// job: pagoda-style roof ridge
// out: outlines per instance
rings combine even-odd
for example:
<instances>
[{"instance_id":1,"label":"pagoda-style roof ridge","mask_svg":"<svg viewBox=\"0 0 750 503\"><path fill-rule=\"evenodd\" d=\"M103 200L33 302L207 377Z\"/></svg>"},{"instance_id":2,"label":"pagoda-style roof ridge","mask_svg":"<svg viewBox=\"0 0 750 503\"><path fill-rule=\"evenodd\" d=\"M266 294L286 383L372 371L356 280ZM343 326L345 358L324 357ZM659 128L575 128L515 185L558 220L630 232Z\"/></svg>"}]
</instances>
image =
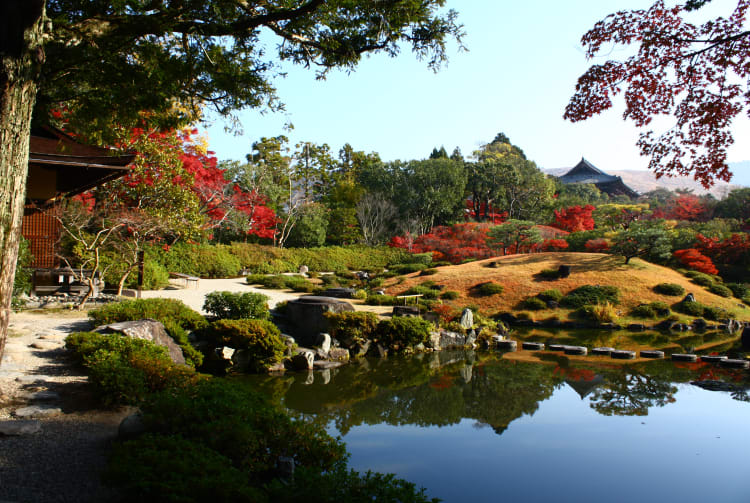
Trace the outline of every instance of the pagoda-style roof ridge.
<instances>
[{"instance_id":1,"label":"pagoda-style roof ridge","mask_svg":"<svg viewBox=\"0 0 750 503\"><path fill-rule=\"evenodd\" d=\"M609 196L623 194L633 198L638 197L639 194L624 183L621 176L609 175L582 157L582 160L558 179L564 184L594 184L600 190L609 194Z\"/></svg>"}]
</instances>

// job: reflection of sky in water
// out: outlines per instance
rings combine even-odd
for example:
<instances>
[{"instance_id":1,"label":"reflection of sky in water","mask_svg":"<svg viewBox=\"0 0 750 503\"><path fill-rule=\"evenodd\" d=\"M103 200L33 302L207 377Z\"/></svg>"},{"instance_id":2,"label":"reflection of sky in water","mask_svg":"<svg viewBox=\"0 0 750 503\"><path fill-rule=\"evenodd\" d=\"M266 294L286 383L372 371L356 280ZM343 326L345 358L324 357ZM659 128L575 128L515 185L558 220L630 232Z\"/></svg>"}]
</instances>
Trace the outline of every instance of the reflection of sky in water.
<instances>
[{"instance_id":1,"label":"reflection of sky in water","mask_svg":"<svg viewBox=\"0 0 750 503\"><path fill-rule=\"evenodd\" d=\"M353 469L392 472L428 489L428 494L450 502L546 501L579 502L698 502L747 503L750 499L750 483L747 477L747 458L750 453L750 404L732 400L728 393L706 391L688 384L677 384L676 402L662 407L650 407L647 416L603 416L590 408L588 399L583 399L569 386L558 387L550 398L539 403L539 409L531 416L525 415L514 420L500 436L490 428L477 428L476 421L465 419L460 424L443 427L391 426L383 424L353 427L343 439L352 455L350 462Z\"/></svg>"}]
</instances>

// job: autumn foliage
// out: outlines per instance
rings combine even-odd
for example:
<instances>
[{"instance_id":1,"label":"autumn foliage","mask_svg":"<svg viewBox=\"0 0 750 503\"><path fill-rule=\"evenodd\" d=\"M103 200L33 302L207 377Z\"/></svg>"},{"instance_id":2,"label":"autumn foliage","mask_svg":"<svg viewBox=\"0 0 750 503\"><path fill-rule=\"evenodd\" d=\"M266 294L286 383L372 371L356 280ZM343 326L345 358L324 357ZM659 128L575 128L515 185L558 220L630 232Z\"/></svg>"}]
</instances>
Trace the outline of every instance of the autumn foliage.
<instances>
[{"instance_id":1,"label":"autumn foliage","mask_svg":"<svg viewBox=\"0 0 750 503\"><path fill-rule=\"evenodd\" d=\"M581 206L577 205L567 208L554 211L555 219L555 226L569 232L576 232L590 230L594 229L595 223L592 214L595 209L592 205Z\"/></svg>"},{"instance_id":2,"label":"autumn foliage","mask_svg":"<svg viewBox=\"0 0 750 503\"><path fill-rule=\"evenodd\" d=\"M681 263L685 266L691 269L708 274L717 274L718 271L709 257L705 256L701 252L694 248L677 250L672 255Z\"/></svg>"},{"instance_id":3,"label":"autumn foliage","mask_svg":"<svg viewBox=\"0 0 750 503\"><path fill-rule=\"evenodd\" d=\"M432 252L434 261L446 260L456 264L468 259L480 259L492 257L494 253L486 244L487 235L490 225L477 223L463 223L450 226L436 226L428 233L420 236L413 240L411 251L415 253L421 253ZM390 241L389 246L408 249L409 236L396 236Z\"/></svg>"},{"instance_id":4,"label":"autumn foliage","mask_svg":"<svg viewBox=\"0 0 750 503\"><path fill-rule=\"evenodd\" d=\"M695 246L702 254L710 258L715 263L733 265L750 259L750 237L746 234L739 234L735 233L728 238L724 239L704 237L701 233L696 236L697 242Z\"/></svg>"}]
</instances>

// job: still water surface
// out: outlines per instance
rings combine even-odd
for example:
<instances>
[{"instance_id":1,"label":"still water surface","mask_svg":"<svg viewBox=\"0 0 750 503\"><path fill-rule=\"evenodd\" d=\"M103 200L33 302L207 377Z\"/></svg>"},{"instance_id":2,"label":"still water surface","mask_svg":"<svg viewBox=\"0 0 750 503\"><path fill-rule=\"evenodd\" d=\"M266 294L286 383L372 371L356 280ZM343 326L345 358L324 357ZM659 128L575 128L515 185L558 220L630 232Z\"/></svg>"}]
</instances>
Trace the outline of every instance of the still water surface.
<instances>
[{"instance_id":1,"label":"still water surface","mask_svg":"<svg viewBox=\"0 0 750 503\"><path fill-rule=\"evenodd\" d=\"M563 357L549 356L544 363L524 363L496 353L443 352L412 357L363 360L335 370L275 377L256 377L257 385L283 406L325 426L332 435L341 435L351 454L350 465L357 470L391 472L427 488L427 493L448 502L549 502L750 502L750 397L750 378L747 371L727 371L709 364L678 364L662 361L623 366L604 361L573 362ZM723 381L728 391L708 391L689 382L697 380Z\"/></svg>"}]
</instances>

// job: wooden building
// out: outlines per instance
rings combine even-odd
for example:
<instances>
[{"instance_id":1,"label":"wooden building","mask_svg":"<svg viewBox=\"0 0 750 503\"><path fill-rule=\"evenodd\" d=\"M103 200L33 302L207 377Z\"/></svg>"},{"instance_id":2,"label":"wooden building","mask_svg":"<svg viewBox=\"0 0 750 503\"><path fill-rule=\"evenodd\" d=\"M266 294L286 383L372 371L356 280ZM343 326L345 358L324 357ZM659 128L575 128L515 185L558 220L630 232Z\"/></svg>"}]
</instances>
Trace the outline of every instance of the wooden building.
<instances>
[{"instance_id":1,"label":"wooden building","mask_svg":"<svg viewBox=\"0 0 750 503\"><path fill-rule=\"evenodd\" d=\"M631 198L637 198L639 194L625 184L620 176L609 175L602 171L586 160L583 157L579 163L565 174L558 178L564 184L594 184L601 191L606 193L611 196L625 195Z\"/></svg>"},{"instance_id":2,"label":"wooden building","mask_svg":"<svg viewBox=\"0 0 750 503\"><path fill-rule=\"evenodd\" d=\"M29 242L34 261L31 267L38 268L53 268L59 266L59 260L54 250L60 237L60 225L50 214L55 211L55 203L66 197L71 197L126 174L135 155L114 155L111 149L85 145L60 131L47 128L31 132L26 202L22 225L22 234Z\"/></svg>"}]
</instances>

